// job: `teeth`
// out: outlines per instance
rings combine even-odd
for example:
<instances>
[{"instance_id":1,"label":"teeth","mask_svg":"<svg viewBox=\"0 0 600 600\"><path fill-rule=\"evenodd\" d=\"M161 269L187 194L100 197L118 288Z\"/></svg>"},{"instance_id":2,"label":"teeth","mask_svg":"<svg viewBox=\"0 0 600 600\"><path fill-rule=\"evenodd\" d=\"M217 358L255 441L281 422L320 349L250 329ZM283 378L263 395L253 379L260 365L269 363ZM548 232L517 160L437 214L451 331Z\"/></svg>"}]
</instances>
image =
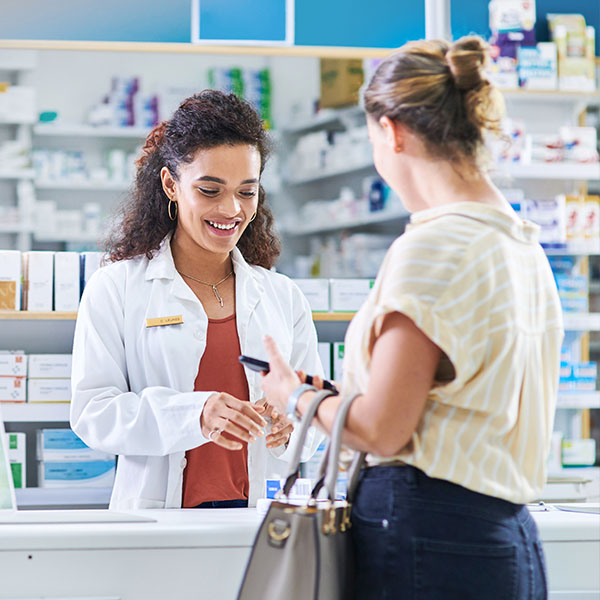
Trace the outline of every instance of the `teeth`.
<instances>
[{"instance_id":1,"label":"teeth","mask_svg":"<svg viewBox=\"0 0 600 600\"><path fill-rule=\"evenodd\" d=\"M209 221L208 222L209 224L214 227L218 229L225 230L230 230L234 228L237 224L238 223L226 224L219 224L215 222Z\"/></svg>"}]
</instances>

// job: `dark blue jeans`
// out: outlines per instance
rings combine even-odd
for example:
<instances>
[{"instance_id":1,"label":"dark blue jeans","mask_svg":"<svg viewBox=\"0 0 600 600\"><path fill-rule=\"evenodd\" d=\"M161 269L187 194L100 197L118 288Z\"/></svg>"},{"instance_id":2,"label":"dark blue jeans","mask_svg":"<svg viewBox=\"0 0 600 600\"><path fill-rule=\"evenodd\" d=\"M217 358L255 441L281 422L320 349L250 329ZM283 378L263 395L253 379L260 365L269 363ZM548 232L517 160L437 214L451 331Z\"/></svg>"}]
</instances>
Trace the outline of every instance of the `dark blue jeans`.
<instances>
[{"instance_id":1,"label":"dark blue jeans","mask_svg":"<svg viewBox=\"0 0 600 600\"><path fill-rule=\"evenodd\" d=\"M363 472L352 512L352 533L356 564L356 600L542 600L547 598L547 589L544 556L536 525L525 506L476 493L444 480L433 479L411 466L368 467Z\"/></svg>"},{"instance_id":2,"label":"dark blue jeans","mask_svg":"<svg viewBox=\"0 0 600 600\"><path fill-rule=\"evenodd\" d=\"M237 499L235 500L213 501L204 502L194 507L195 508L248 508L248 499Z\"/></svg>"}]
</instances>

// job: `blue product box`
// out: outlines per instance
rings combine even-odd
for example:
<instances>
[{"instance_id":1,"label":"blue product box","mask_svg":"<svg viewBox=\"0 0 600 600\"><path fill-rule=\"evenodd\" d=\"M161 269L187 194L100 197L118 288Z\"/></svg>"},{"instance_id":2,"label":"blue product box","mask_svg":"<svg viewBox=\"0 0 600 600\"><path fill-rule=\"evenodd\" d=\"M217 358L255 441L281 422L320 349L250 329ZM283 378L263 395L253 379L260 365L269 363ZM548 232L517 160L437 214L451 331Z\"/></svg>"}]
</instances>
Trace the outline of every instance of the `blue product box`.
<instances>
[{"instance_id":1,"label":"blue product box","mask_svg":"<svg viewBox=\"0 0 600 600\"><path fill-rule=\"evenodd\" d=\"M582 362L580 363L575 363L572 365L573 375L574 377L583 378L590 378L595 380L597 377L597 362Z\"/></svg>"}]
</instances>

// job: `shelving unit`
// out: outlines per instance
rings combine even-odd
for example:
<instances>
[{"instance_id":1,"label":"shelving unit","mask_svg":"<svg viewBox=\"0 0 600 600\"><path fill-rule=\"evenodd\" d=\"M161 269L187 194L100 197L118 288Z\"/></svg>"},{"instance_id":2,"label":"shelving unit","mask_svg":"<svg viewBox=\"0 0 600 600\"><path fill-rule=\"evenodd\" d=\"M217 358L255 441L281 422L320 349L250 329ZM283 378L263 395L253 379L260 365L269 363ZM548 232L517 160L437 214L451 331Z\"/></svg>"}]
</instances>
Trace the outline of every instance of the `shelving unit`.
<instances>
[{"instance_id":1,"label":"shelving unit","mask_svg":"<svg viewBox=\"0 0 600 600\"><path fill-rule=\"evenodd\" d=\"M36 188L42 190L64 190L87 191L105 191L110 192L127 190L131 186L131 182L125 181L115 181L101 180L97 181L91 180L36 180L35 183Z\"/></svg>"},{"instance_id":2,"label":"shelving unit","mask_svg":"<svg viewBox=\"0 0 600 600\"><path fill-rule=\"evenodd\" d=\"M498 177L506 176L517 179L566 180L580 180L593 181L600 180L600 163L583 164L575 163L532 163L528 164L512 163L513 164L498 165L496 170L491 175Z\"/></svg>"},{"instance_id":3,"label":"shelving unit","mask_svg":"<svg viewBox=\"0 0 600 600\"><path fill-rule=\"evenodd\" d=\"M296 178L292 178L287 181L288 184L293 185L298 185L317 182L326 179L350 173L367 169L375 169L372 160L366 161L354 164L348 164L338 168L329 170L317 171L307 177L306 175Z\"/></svg>"},{"instance_id":4,"label":"shelving unit","mask_svg":"<svg viewBox=\"0 0 600 600\"><path fill-rule=\"evenodd\" d=\"M337 219L326 224L310 226L284 227L280 228L281 232L289 236L298 236L313 235L319 233L341 230L361 228L368 225L382 223L400 222L408 219L410 215L405 211L382 210L349 220Z\"/></svg>"},{"instance_id":5,"label":"shelving unit","mask_svg":"<svg viewBox=\"0 0 600 600\"><path fill-rule=\"evenodd\" d=\"M33 131L34 135L38 136L67 137L92 137L117 138L131 138L141 140L145 139L151 128L125 127L115 127L101 126L95 127L90 125L59 123L39 124L34 126Z\"/></svg>"}]
</instances>

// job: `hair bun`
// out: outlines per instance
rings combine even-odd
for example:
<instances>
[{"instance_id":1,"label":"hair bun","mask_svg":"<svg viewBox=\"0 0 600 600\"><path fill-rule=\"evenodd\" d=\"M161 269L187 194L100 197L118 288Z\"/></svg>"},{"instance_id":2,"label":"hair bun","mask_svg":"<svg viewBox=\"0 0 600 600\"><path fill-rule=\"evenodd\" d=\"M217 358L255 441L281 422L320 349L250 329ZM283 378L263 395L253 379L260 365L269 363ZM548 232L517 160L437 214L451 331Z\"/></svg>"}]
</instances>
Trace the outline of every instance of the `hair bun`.
<instances>
[{"instance_id":1,"label":"hair bun","mask_svg":"<svg viewBox=\"0 0 600 600\"><path fill-rule=\"evenodd\" d=\"M483 83L487 82L483 72L488 60L488 47L484 40L478 36L467 36L459 39L451 45L446 54L446 58L455 83L458 88L462 90L470 90L476 88Z\"/></svg>"}]
</instances>

